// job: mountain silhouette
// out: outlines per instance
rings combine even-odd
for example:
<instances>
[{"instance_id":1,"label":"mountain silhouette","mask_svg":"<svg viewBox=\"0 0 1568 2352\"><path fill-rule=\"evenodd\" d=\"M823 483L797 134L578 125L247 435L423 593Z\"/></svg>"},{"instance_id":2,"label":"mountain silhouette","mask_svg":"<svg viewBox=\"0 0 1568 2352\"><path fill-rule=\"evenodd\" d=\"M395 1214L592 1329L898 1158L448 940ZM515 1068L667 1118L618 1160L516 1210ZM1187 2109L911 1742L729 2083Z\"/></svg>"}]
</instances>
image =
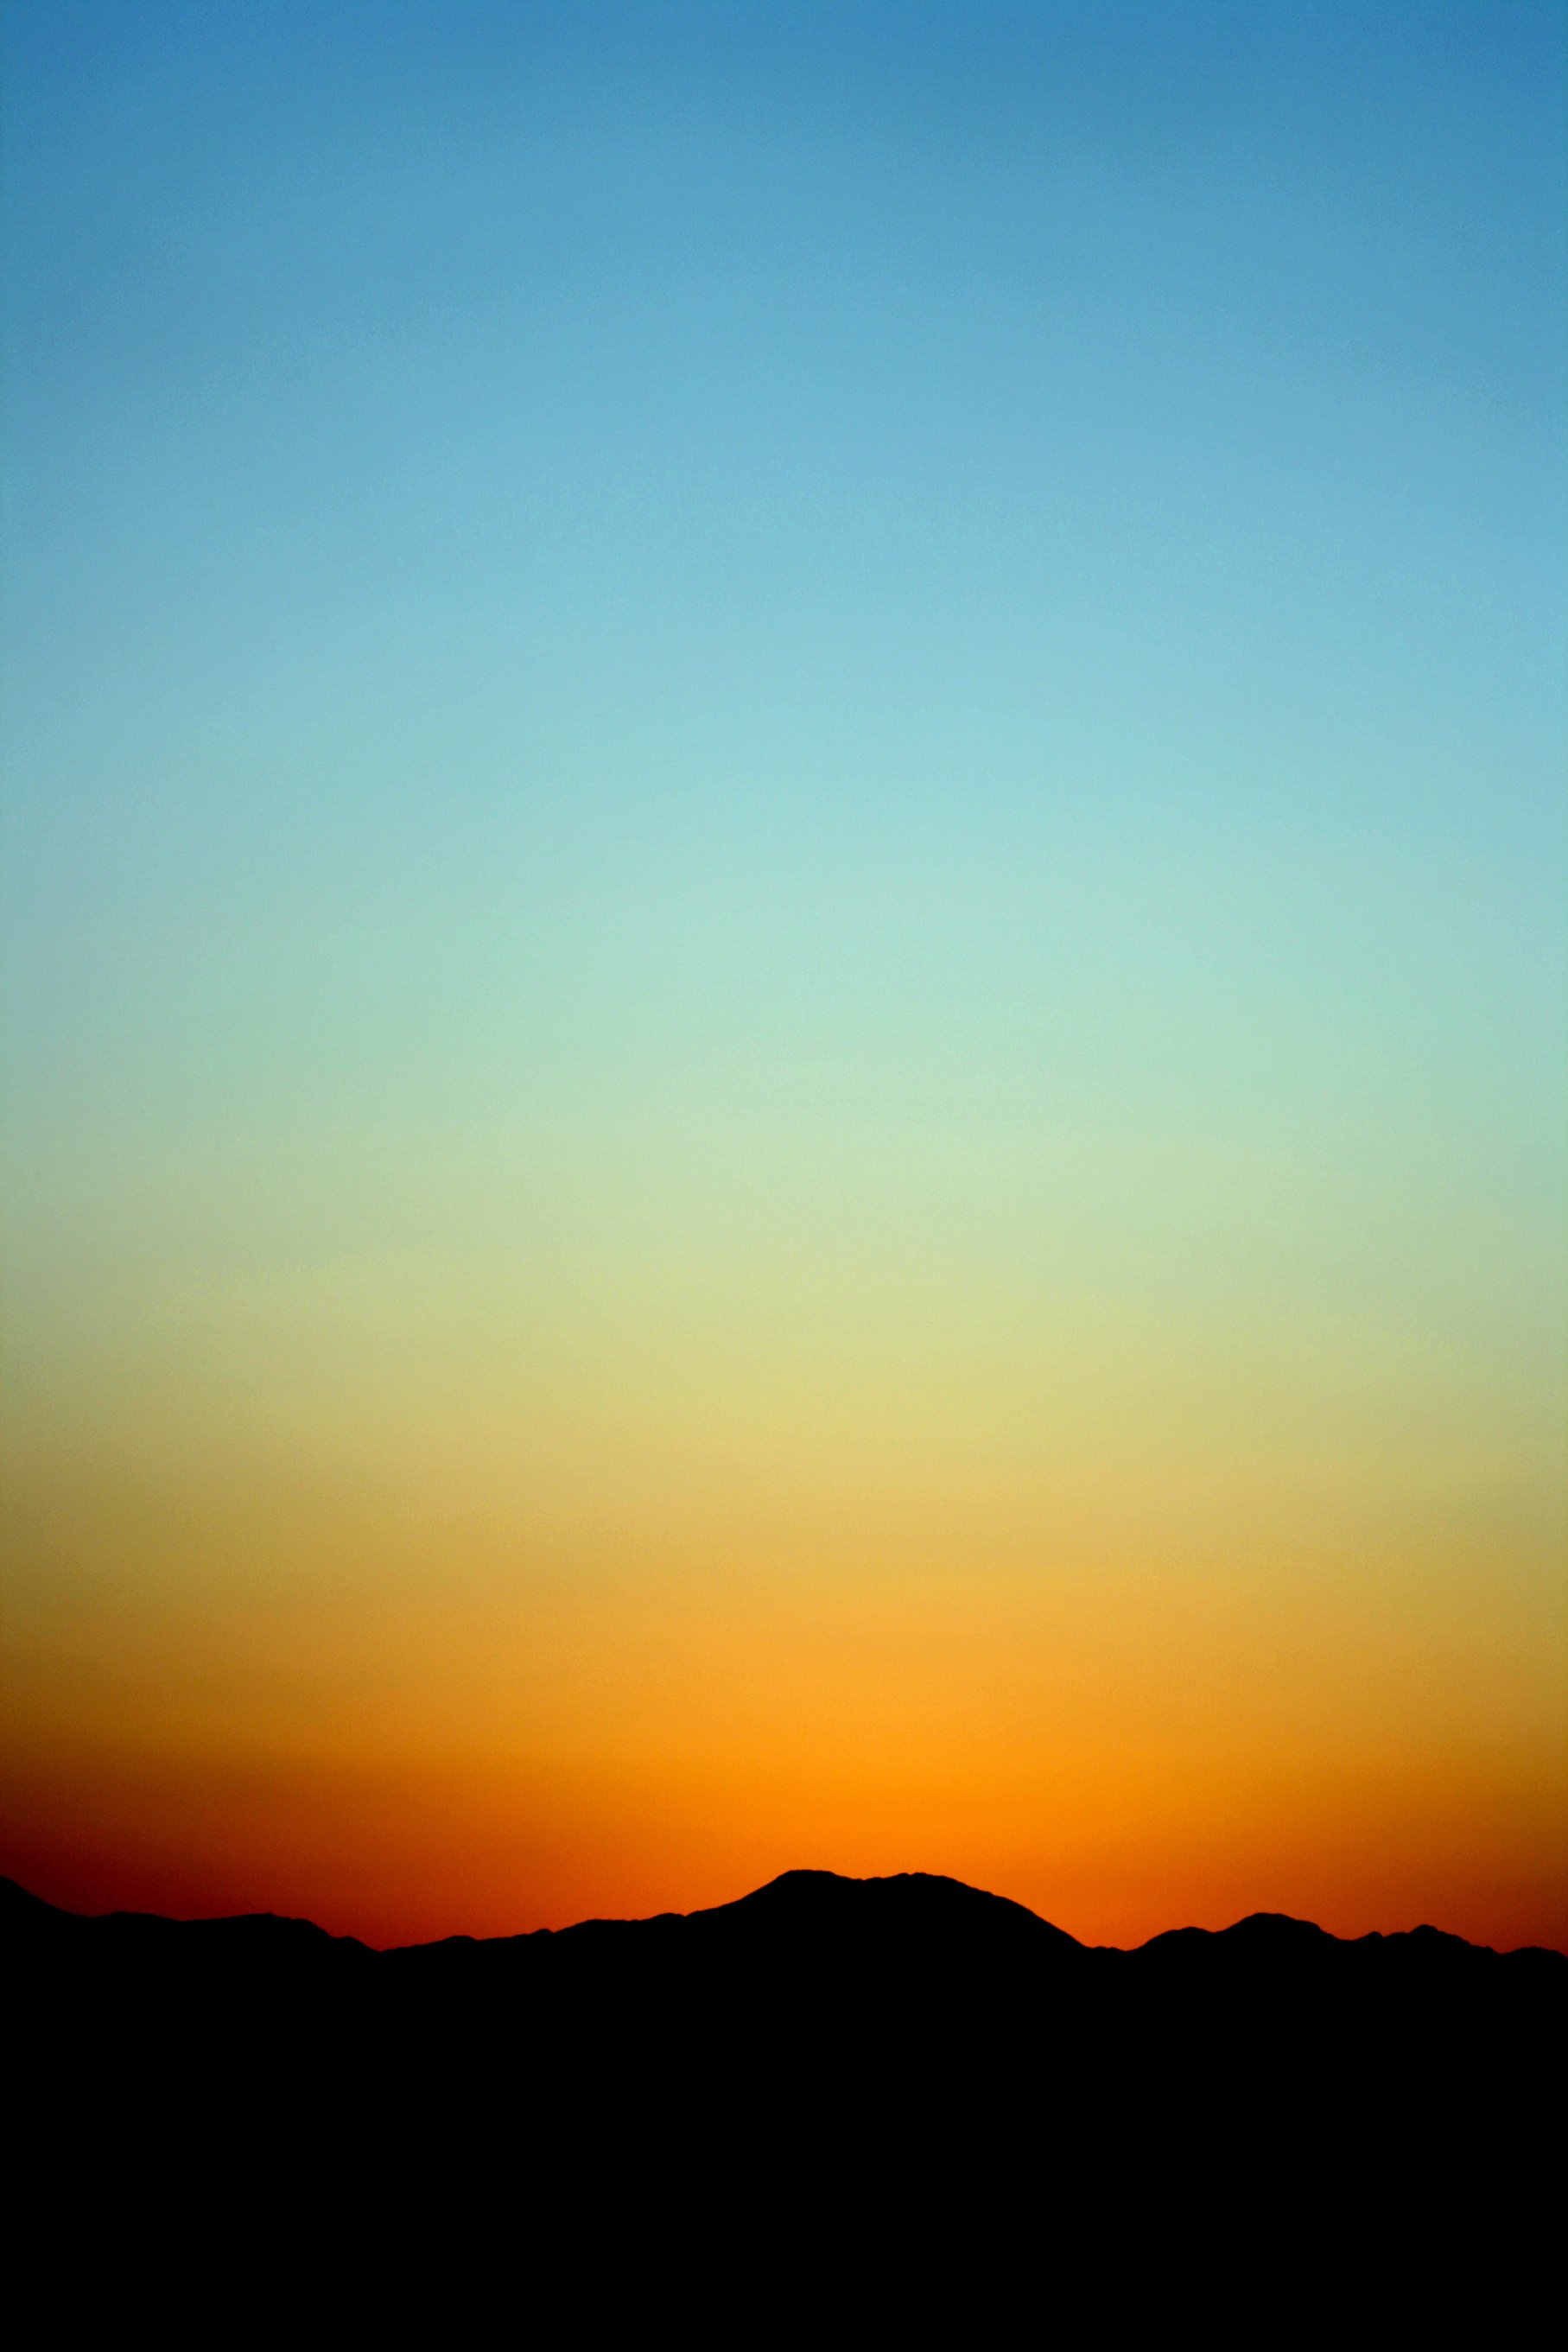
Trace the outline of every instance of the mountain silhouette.
<instances>
[{"instance_id":1,"label":"mountain silhouette","mask_svg":"<svg viewBox=\"0 0 1568 2352\"><path fill-rule=\"evenodd\" d=\"M1301 1920L1260 1913L1217 1933L1183 1927L1130 1951L1086 1947L1015 1902L923 1873L861 1881L800 1869L716 1908L481 1940L461 1936L384 1951L271 1914L183 1923L131 1912L84 1918L0 1880L0 1925L11 1990L13 2130L38 2197L68 2181L67 2206L134 2273L177 2231L253 2279L358 2263L346 2326L376 2281L424 2277L431 2325L448 2329L463 2277L494 2278L504 2251L578 2311L663 2295L685 2328L746 2337L773 2326L724 2298L748 2263L768 2275L767 2311L827 2335L936 2326L989 2335L1030 2263L1120 2309L1145 2293L1235 2294L1262 2263L1291 2273L1289 2310L1304 2313L1354 2259L1408 2322L1415 2272L1450 2278L1452 2312L1473 2289L1491 2330L1553 2233L1568 1958L1538 1948L1501 1954L1429 1927L1343 1940ZM854 2324L821 2282L892 2266ZM1507 2241L1508 2264L1476 2251Z\"/></svg>"},{"instance_id":2,"label":"mountain silhouette","mask_svg":"<svg viewBox=\"0 0 1568 2352\"><path fill-rule=\"evenodd\" d=\"M0 1877L0 1928L14 1968L37 1965L209 1979L261 1969L282 1982L337 1982L347 1966L356 1985L459 1974L476 1986L503 1969L519 1984L541 1969L554 1981L604 1968L810 1971L821 1988L854 1969L874 1968L888 1983L953 1967L967 1972L1074 1970L1074 1984L1149 1988L1170 1978L1233 1988L1238 1979L1307 1977L1323 1985L1368 1984L1398 1975L1405 1988L1439 1969L1517 1993L1525 1980L1568 1990L1568 1956L1534 1946L1503 1955L1430 1927L1344 1940L1286 1914L1256 1913L1218 1932L1190 1927L1167 1931L1130 1950L1084 1945L1019 1904L949 1878L918 1872L859 1881L825 1871L795 1869L721 1906L632 1920L591 1918L567 1927L479 1940L465 1935L378 1951L351 1937L334 1937L309 1921L261 1913L184 1921L129 1911L86 1916L53 1906L11 1880Z\"/></svg>"}]
</instances>

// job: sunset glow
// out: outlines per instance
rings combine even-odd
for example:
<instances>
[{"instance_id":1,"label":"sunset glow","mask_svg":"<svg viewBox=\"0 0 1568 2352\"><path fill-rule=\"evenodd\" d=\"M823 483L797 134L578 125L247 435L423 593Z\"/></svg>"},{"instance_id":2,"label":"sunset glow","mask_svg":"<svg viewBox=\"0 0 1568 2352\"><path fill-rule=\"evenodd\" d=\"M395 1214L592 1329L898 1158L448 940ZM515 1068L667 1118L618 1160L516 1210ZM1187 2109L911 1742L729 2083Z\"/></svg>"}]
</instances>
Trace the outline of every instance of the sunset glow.
<instances>
[{"instance_id":1,"label":"sunset glow","mask_svg":"<svg viewBox=\"0 0 1568 2352\"><path fill-rule=\"evenodd\" d=\"M1568 945L1564 922L1565 18L1552 6L1349 7L89 7L12 4L4 16L4 1065L5 1872L70 1906L295 1912L382 1943L714 1904L790 1867L946 1874L1012 1896L1093 1943L1283 1909L1344 1934L1430 1921L1484 1942L1568 1944Z\"/></svg>"}]
</instances>

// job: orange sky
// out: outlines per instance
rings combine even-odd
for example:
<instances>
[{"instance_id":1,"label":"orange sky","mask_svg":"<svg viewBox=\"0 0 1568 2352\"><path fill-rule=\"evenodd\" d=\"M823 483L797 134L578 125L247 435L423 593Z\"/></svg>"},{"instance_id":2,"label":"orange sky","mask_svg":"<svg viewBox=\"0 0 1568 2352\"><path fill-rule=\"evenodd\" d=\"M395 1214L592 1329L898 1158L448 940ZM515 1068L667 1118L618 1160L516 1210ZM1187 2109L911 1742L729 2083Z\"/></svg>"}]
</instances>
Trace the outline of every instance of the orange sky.
<instances>
[{"instance_id":1,"label":"orange sky","mask_svg":"<svg viewBox=\"0 0 1568 2352\"><path fill-rule=\"evenodd\" d=\"M788 1866L941 1871L1016 1896L1088 1941L1134 1942L1166 1927L1283 1908L1346 1934L1429 1920L1487 1942L1565 1941L1554 1664L1536 1645L1529 1590L1501 1607L1492 1551L1474 1531L1438 1559L1349 1532L1299 1488L1291 1496L1291 1543L1270 1522L1277 1496L1221 1503L1180 1485L1098 1507L1068 1479L977 1499L927 1472L915 1510L872 1495L752 1496L744 1549L712 1522L680 1528L669 1497L603 1496L594 1528L448 1507L405 1481L404 1511L372 1518L347 1485L301 1493L276 1469L159 1493L147 1480L68 1478L60 1464L29 1514L12 1517L13 1567L6 1730L9 1873L78 1907L277 1908L382 1943L455 1932L492 1933L726 1900Z\"/></svg>"}]
</instances>

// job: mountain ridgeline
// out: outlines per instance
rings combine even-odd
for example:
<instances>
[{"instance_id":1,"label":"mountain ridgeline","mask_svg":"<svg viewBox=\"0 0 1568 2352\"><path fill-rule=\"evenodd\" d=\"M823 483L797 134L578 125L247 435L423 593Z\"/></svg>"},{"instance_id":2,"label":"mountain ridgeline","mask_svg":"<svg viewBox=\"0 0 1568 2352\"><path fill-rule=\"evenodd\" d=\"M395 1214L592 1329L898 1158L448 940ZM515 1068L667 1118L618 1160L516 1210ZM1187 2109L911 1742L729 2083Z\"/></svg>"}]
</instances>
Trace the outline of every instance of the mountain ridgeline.
<instances>
[{"instance_id":1,"label":"mountain ridgeline","mask_svg":"<svg viewBox=\"0 0 1568 2352\"><path fill-rule=\"evenodd\" d=\"M90 1917L59 1909L0 1878L0 1924L14 1966L49 1980L96 1979L101 1993L134 1981L140 1998L164 1985L182 1995L247 1986L274 1997L312 1995L331 2005L353 1996L421 2005L432 2000L564 2001L579 1991L634 1996L641 1986L741 1998L764 1990L788 2010L815 2016L946 1988L985 1990L991 2004L1062 1995L1128 2006L1166 1995L1286 1998L1311 2005L1409 1998L1435 1989L1505 2010L1568 1991L1568 1956L1536 1947L1502 1954L1429 1927L1346 1940L1285 1915L1256 1914L1222 1931L1176 1928L1132 1950L1086 1946L1014 1901L923 1872L861 1881L803 1868L789 1872L738 1900L706 1910L632 1920L590 1919L569 1927L482 1940L465 1935L381 1951L305 1921L265 1913L184 1922L127 1911Z\"/></svg>"},{"instance_id":2,"label":"mountain ridgeline","mask_svg":"<svg viewBox=\"0 0 1568 2352\"><path fill-rule=\"evenodd\" d=\"M125 2236L138 2262L173 2212L295 2242L306 2224L374 2237L379 2264L404 2260L404 2243L526 2243L535 2263L588 2229L612 2270L632 2260L689 2297L695 2243L757 2242L764 2263L821 2260L835 2231L916 2264L963 2223L965 2245L1048 2246L1061 2263L1126 2233L1177 2266L1215 2255L1214 2232L1285 2233L1294 2248L1376 2242L1385 2268L1469 2236L1483 2208L1526 2249L1549 2232L1553 2176L1539 2153L1562 2100L1568 1957L1535 1948L1503 1955L1427 1927L1344 1941L1293 1918L1260 1914L1218 1933L1179 1928L1131 1951L1087 1948L1014 1902L923 1874L862 1881L796 1870L736 1902L697 1913L377 1951L301 1921L265 1916L183 1923L129 1913L84 1919L0 1881L25 2134L47 2177L86 2180L97 2210L158 2211Z\"/></svg>"}]
</instances>

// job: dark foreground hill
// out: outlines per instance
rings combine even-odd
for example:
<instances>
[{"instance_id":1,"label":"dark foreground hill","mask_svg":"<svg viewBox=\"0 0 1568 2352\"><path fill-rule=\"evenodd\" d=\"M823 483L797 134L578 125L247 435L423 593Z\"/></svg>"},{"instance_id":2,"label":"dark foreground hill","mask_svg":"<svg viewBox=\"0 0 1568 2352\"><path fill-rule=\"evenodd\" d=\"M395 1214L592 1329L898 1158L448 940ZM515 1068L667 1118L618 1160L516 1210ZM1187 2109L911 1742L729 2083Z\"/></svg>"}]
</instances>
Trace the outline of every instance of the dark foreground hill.
<instances>
[{"instance_id":1,"label":"dark foreground hill","mask_svg":"<svg viewBox=\"0 0 1568 2352\"><path fill-rule=\"evenodd\" d=\"M1019 1906L939 1877L855 1881L798 1871L718 1909L479 1942L463 1937L385 1953L272 1916L182 1924L132 1914L84 1920L0 1881L13 2020L11 2080L36 2175L135 2265L231 2242L254 2276L308 2250L413 2280L439 2247L451 2294L475 2263L487 2280L503 2251L528 2295L575 2284L588 2302L680 2289L693 2311L749 2244L781 2294L807 2270L874 2259L938 2273L956 2258L1014 2280L1020 2263L1078 2277L1087 2263L1111 2301L1222 2272L1237 2285L1273 2247L1299 2302L1346 2265L1384 2278L1383 2294L1484 2294L1493 2328L1549 2241L1556 2209L1568 1958L1538 1949L1501 1955L1429 1928L1343 1942L1300 1920L1259 1915L1217 1935L1184 1928L1130 1952L1087 1948Z\"/></svg>"}]
</instances>

